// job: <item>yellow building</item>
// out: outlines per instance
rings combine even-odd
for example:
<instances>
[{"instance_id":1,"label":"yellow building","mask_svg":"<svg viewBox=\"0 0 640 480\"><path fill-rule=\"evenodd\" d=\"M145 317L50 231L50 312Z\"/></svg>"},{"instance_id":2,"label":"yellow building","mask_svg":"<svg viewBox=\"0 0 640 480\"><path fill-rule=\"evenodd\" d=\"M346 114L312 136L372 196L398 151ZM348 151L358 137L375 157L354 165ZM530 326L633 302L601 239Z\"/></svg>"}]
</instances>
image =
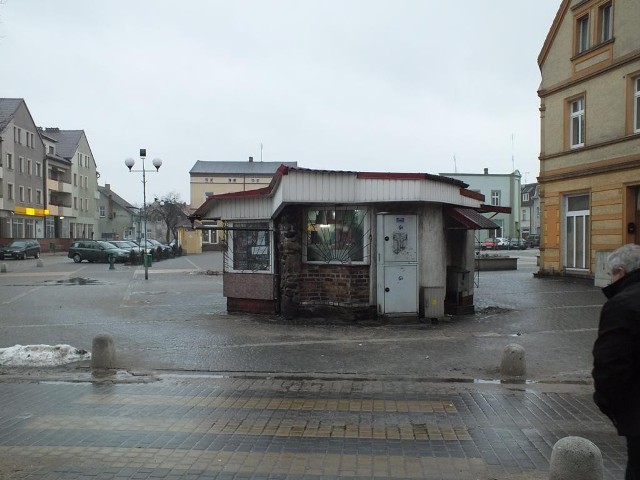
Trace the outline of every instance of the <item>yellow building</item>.
<instances>
[{"instance_id":1,"label":"yellow building","mask_svg":"<svg viewBox=\"0 0 640 480\"><path fill-rule=\"evenodd\" d=\"M540 274L597 277L599 261L608 252L626 243L640 241L640 28L640 3L636 0L563 0L552 25L538 59L542 79L539 91L541 120L540 188L541 220Z\"/></svg>"},{"instance_id":2,"label":"yellow building","mask_svg":"<svg viewBox=\"0 0 640 480\"><path fill-rule=\"evenodd\" d=\"M298 162L254 162L250 156L248 161L197 161L190 171L190 207L192 211L200 207L209 197L222 194L248 191L268 187L277 169L283 164L289 167L296 167ZM202 250L217 249L223 237L214 229L206 229L214 224L210 222L204 222L202 233Z\"/></svg>"}]
</instances>

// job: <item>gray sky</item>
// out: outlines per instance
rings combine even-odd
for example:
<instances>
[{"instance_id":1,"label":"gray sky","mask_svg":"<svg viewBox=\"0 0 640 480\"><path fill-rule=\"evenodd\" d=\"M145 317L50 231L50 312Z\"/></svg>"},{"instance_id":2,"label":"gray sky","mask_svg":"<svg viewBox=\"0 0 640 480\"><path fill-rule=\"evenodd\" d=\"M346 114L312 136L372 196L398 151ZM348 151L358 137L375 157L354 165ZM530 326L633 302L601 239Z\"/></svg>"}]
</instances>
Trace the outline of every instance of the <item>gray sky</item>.
<instances>
[{"instance_id":1,"label":"gray sky","mask_svg":"<svg viewBox=\"0 0 640 480\"><path fill-rule=\"evenodd\" d=\"M250 156L263 161L292 162L306 168L369 171L481 173L485 166L493 173L509 173L516 167L532 183L539 171L539 100L536 92L541 79L536 60L561 0L495 0L486 3L475 0L273 0L55 0L0 0L0 96L24 98L38 126L85 130L100 172L100 184L109 183L116 192L135 205L142 202L141 174L129 174L123 162L126 157L138 158L139 148L146 148L149 160L159 156L164 163L159 173L147 175L147 199L173 192L189 202L189 171L197 160L246 160Z\"/></svg>"}]
</instances>

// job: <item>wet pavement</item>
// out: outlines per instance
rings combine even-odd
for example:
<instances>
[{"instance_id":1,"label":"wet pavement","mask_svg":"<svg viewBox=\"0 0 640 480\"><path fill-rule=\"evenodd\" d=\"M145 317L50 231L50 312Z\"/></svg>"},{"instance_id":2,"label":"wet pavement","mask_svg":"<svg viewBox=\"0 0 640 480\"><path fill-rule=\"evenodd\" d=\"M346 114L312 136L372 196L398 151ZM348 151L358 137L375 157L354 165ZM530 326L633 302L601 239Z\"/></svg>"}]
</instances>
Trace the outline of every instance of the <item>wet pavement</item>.
<instances>
[{"instance_id":1,"label":"wet pavement","mask_svg":"<svg viewBox=\"0 0 640 480\"><path fill-rule=\"evenodd\" d=\"M61 479L356 478L497 479L548 479L548 464L554 442L572 434L590 439L602 450L607 479L623 479L625 444L591 401L591 350L603 297L600 290L583 282L534 278L535 251L520 253L518 271L482 272L476 279L476 315L443 318L437 323L400 320L389 323L338 324L327 319L309 319L291 324L278 318L226 314L222 290L222 256L217 252L154 263L145 282L142 269L123 265L76 264L63 257L43 257L41 268L34 262L6 262L8 272L0 275L0 348L20 344L67 344L90 350L92 338L100 332L113 335L118 353L118 374L94 378L86 363L47 369L0 367L0 478ZM499 367L502 350L511 342L526 348L527 376L517 381L501 378Z\"/></svg>"}]
</instances>

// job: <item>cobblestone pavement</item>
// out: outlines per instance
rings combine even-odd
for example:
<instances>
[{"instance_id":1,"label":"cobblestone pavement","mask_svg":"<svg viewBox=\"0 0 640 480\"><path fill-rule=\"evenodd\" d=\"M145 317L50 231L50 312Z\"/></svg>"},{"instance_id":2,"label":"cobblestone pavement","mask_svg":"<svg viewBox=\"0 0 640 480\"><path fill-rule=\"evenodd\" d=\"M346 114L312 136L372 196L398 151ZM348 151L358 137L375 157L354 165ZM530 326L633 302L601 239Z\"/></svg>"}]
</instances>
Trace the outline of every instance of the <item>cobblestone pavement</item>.
<instances>
[{"instance_id":1,"label":"cobblestone pavement","mask_svg":"<svg viewBox=\"0 0 640 480\"><path fill-rule=\"evenodd\" d=\"M535 480L548 478L551 449L558 439L572 435L588 438L602 450L606 480L622 479L626 455L624 442L592 403L588 371L597 315L603 300L597 288L577 282L533 279L534 257L525 258L518 272L482 272L476 292L477 316L451 319L415 332L402 325L384 331L383 338L375 338L378 350L369 350L371 363L383 361L386 355L400 355L407 368L396 362L391 370L362 368L360 356L346 354L366 333L375 334L376 330L339 329L346 342L314 340L302 345L311 351L318 343L335 357L324 374L314 370L315 356L297 371L278 372L276 363L261 367L276 347L282 349L280 356L296 355L294 364L304 364L302 355L291 347L304 337L294 336L273 344L269 353L255 353L248 364L254 371L214 374L201 370L172 372L168 369L125 369L106 377L93 377L85 366L49 371L0 371L0 479L245 479L403 478L481 480ZM520 382L494 380L484 365L508 341L525 344L532 374ZM434 348L439 359L420 369L415 364L425 363L424 351L409 348L417 334L427 337L423 348ZM255 324L265 344L269 327L277 331L277 324ZM2 335L24 334L15 319ZM20 293L3 301L18 311ZM135 283L128 283L126 297L136 298ZM252 320L234 317L231 322L252 324ZM36 324L28 326L29 335L35 338ZM155 267L154 274L174 278ZM158 336L166 325L157 321ZM0 347L14 343L4 337ZM151 292L154 282L142 286ZM134 315L125 323L135 324ZM335 366L344 361L344 370ZM397 334L398 346L391 340Z\"/></svg>"}]
</instances>

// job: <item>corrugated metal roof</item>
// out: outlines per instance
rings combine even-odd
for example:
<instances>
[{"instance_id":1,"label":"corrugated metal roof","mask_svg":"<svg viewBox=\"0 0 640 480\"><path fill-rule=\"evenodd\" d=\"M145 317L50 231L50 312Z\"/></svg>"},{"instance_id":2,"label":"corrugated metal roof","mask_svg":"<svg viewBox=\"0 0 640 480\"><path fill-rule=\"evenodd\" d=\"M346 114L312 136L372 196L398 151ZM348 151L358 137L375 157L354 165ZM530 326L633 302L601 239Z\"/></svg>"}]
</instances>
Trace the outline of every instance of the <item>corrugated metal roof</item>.
<instances>
[{"instance_id":1,"label":"corrugated metal roof","mask_svg":"<svg viewBox=\"0 0 640 480\"><path fill-rule=\"evenodd\" d=\"M219 174L228 175L232 174L237 175L273 175L281 165L285 165L289 167L296 167L298 162L267 162L245 161L206 161L198 160L190 171L190 175L208 175Z\"/></svg>"},{"instance_id":2,"label":"corrugated metal roof","mask_svg":"<svg viewBox=\"0 0 640 480\"><path fill-rule=\"evenodd\" d=\"M362 204L400 202L434 202L465 207L478 208L485 197L464 195L466 183L454 179L428 174L332 171L301 168L292 168L282 165L277 171L270 185L261 189L217 195L212 196L194 212L194 217L205 218L215 211L215 216L223 212L219 209L224 205L224 215L235 218L247 218L243 215L252 215L251 206L254 210L253 215L260 213L260 219L266 214L268 219L286 204L311 204L334 203Z\"/></svg>"},{"instance_id":3,"label":"corrugated metal roof","mask_svg":"<svg viewBox=\"0 0 640 480\"><path fill-rule=\"evenodd\" d=\"M20 105L25 101L19 98L0 98L0 131L4 130L7 125L12 119Z\"/></svg>"},{"instance_id":4,"label":"corrugated metal roof","mask_svg":"<svg viewBox=\"0 0 640 480\"><path fill-rule=\"evenodd\" d=\"M478 230L491 229L498 229L501 227L491 220L474 210L469 208L450 207L446 209L446 213L452 218L468 229Z\"/></svg>"}]
</instances>

